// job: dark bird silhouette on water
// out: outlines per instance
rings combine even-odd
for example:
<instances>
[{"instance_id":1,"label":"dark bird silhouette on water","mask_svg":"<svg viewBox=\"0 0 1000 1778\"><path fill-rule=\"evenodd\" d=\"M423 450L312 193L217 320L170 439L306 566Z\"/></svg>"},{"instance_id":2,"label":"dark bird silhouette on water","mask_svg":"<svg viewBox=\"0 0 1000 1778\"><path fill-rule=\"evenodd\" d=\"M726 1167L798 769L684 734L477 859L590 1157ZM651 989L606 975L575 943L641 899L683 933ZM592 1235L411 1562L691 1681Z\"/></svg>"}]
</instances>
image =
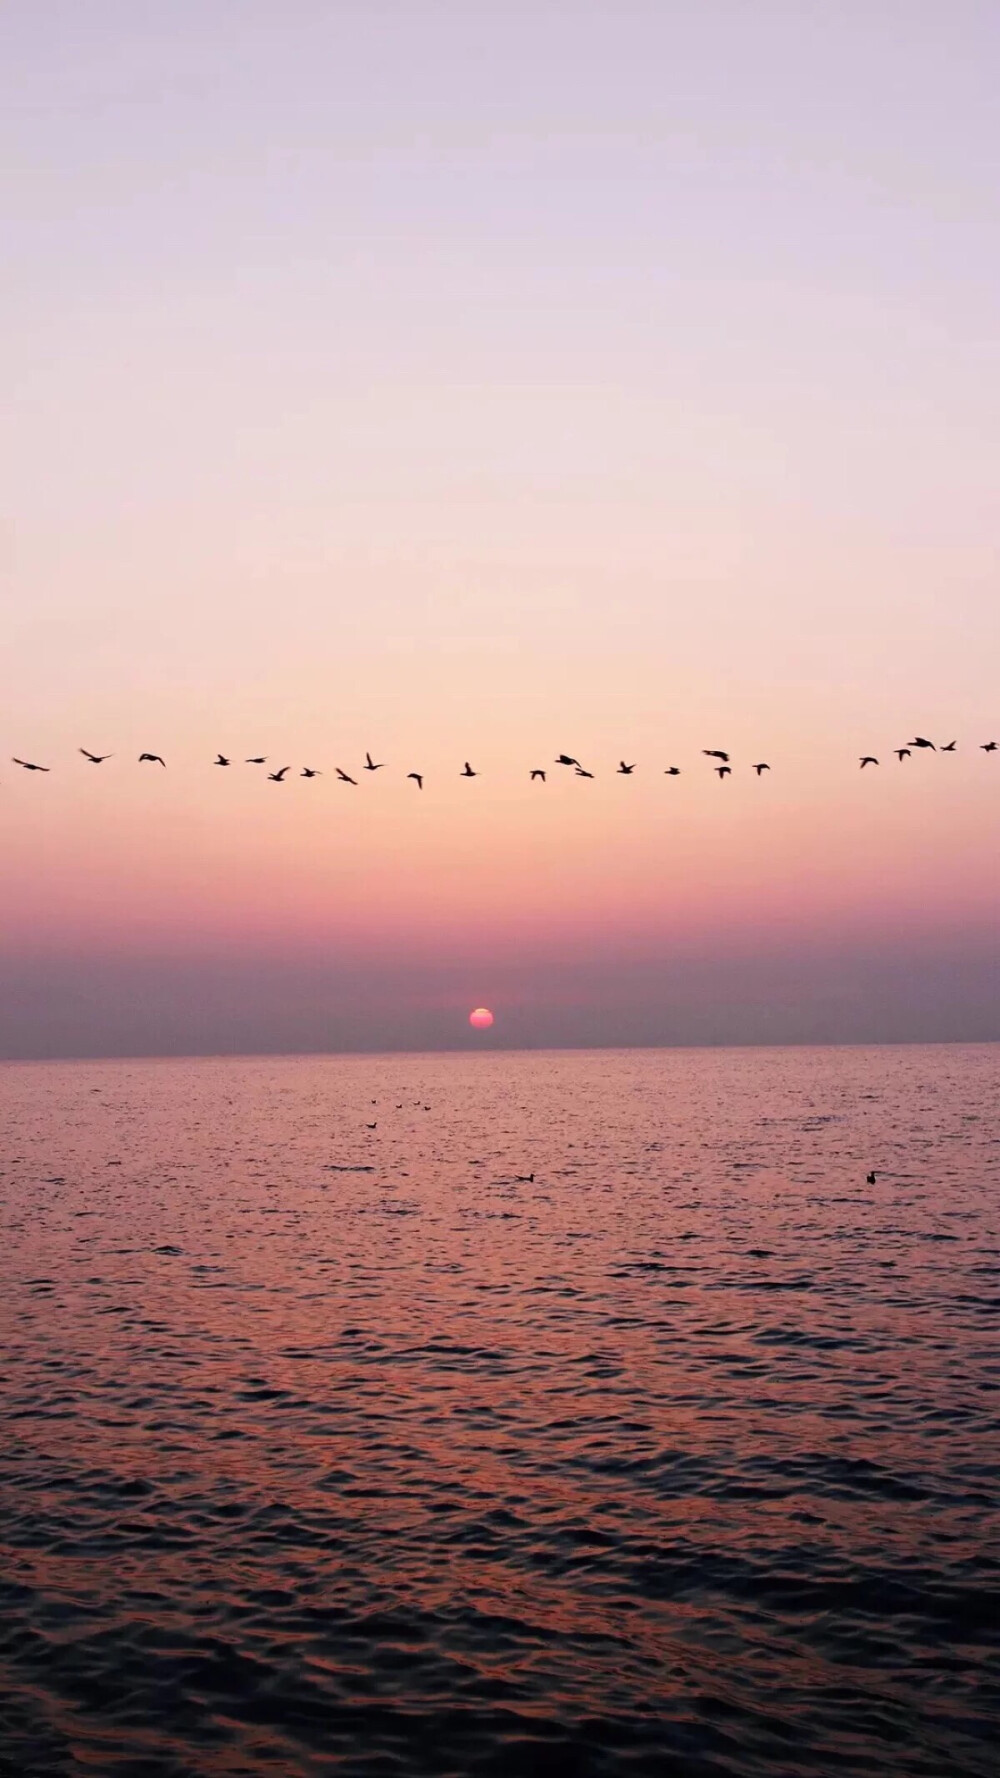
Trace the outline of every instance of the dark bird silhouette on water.
<instances>
[{"instance_id":1,"label":"dark bird silhouette on water","mask_svg":"<svg viewBox=\"0 0 1000 1778\"><path fill-rule=\"evenodd\" d=\"M956 741L953 740L951 743L943 744L940 750L943 751L952 752L956 750Z\"/></svg>"},{"instance_id":2,"label":"dark bird silhouette on water","mask_svg":"<svg viewBox=\"0 0 1000 1778\"><path fill-rule=\"evenodd\" d=\"M139 757L139 763L147 762L154 763L158 763L165 768L165 760L160 756L150 752L142 752Z\"/></svg>"},{"instance_id":3,"label":"dark bird silhouette on water","mask_svg":"<svg viewBox=\"0 0 1000 1778\"><path fill-rule=\"evenodd\" d=\"M990 753L998 750L998 744L995 740L985 744L981 744L981 750Z\"/></svg>"},{"instance_id":4,"label":"dark bird silhouette on water","mask_svg":"<svg viewBox=\"0 0 1000 1778\"><path fill-rule=\"evenodd\" d=\"M12 761L28 771L37 772L49 772L51 769L32 762L28 762L14 756L12 756Z\"/></svg>"},{"instance_id":5,"label":"dark bird silhouette on water","mask_svg":"<svg viewBox=\"0 0 1000 1778\"><path fill-rule=\"evenodd\" d=\"M277 771L267 775L268 781L280 783L284 782L285 776L291 767L285 766Z\"/></svg>"},{"instance_id":6,"label":"dark bird silhouette on water","mask_svg":"<svg viewBox=\"0 0 1000 1778\"><path fill-rule=\"evenodd\" d=\"M534 1172L527 1175L515 1175L515 1183L533 1183L535 1178Z\"/></svg>"},{"instance_id":7,"label":"dark bird silhouette on water","mask_svg":"<svg viewBox=\"0 0 1000 1778\"><path fill-rule=\"evenodd\" d=\"M245 763L261 764L266 763L266 756L254 756L246 760Z\"/></svg>"},{"instance_id":8,"label":"dark bird silhouette on water","mask_svg":"<svg viewBox=\"0 0 1000 1778\"><path fill-rule=\"evenodd\" d=\"M374 762L370 753L366 751L364 769L371 771L376 771L383 768L384 762Z\"/></svg>"},{"instance_id":9,"label":"dark bird silhouette on water","mask_svg":"<svg viewBox=\"0 0 1000 1778\"><path fill-rule=\"evenodd\" d=\"M111 754L100 756L96 755L81 747L78 751L91 763L99 764L113 756Z\"/></svg>"},{"instance_id":10,"label":"dark bird silhouette on water","mask_svg":"<svg viewBox=\"0 0 1000 1778\"><path fill-rule=\"evenodd\" d=\"M302 768L300 775L304 778L310 779L322 774L318 769L310 768Z\"/></svg>"},{"instance_id":11,"label":"dark bird silhouette on water","mask_svg":"<svg viewBox=\"0 0 1000 1778\"><path fill-rule=\"evenodd\" d=\"M703 749L702 751L704 755L718 760L724 763L728 764L730 756L725 750Z\"/></svg>"},{"instance_id":12,"label":"dark bird silhouette on water","mask_svg":"<svg viewBox=\"0 0 1000 1778\"><path fill-rule=\"evenodd\" d=\"M573 766L579 768L579 761L571 756L562 753L556 757L556 763L566 766Z\"/></svg>"},{"instance_id":13,"label":"dark bird silhouette on water","mask_svg":"<svg viewBox=\"0 0 1000 1778\"><path fill-rule=\"evenodd\" d=\"M356 786L357 781L352 777L337 766L336 773L339 781Z\"/></svg>"},{"instance_id":14,"label":"dark bird silhouette on water","mask_svg":"<svg viewBox=\"0 0 1000 1778\"><path fill-rule=\"evenodd\" d=\"M230 759L220 753L217 757L214 763L217 766L228 767L231 763Z\"/></svg>"},{"instance_id":15,"label":"dark bird silhouette on water","mask_svg":"<svg viewBox=\"0 0 1000 1778\"><path fill-rule=\"evenodd\" d=\"M770 766L765 762L759 762L754 764L752 768L759 777L761 776L763 772L770 770Z\"/></svg>"},{"instance_id":16,"label":"dark bird silhouette on water","mask_svg":"<svg viewBox=\"0 0 1000 1778\"><path fill-rule=\"evenodd\" d=\"M866 1176L866 1183L873 1186L876 1182L876 1173L873 1171L869 1171Z\"/></svg>"},{"instance_id":17,"label":"dark bird silhouette on water","mask_svg":"<svg viewBox=\"0 0 1000 1778\"><path fill-rule=\"evenodd\" d=\"M475 772L467 760L464 764L462 772L458 775L468 778L472 778L480 774Z\"/></svg>"},{"instance_id":18,"label":"dark bird silhouette on water","mask_svg":"<svg viewBox=\"0 0 1000 1778\"><path fill-rule=\"evenodd\" d=\"M916 748L925 749L936 750L935 744L929 740L923 737L915 737L909 745Z\"/></svg>"},{"instance_id":19,"label":"dark bird silhouette on water","mask_svg":"<svg viewBox=\"0 0 1000 1778\"><path fill-rule=\"evenodd\" d=\"M713 768L721 780L726 776L731 774L731 767L727 765L723 765Z\"/></svg>"},{"instance_id":20,"label":"dark bird silhouette on water","mask_svg":"<svg viewBox=\"0 0 1000 1778\"><path fill-rule=\"evenodd\" d=\"M575 769L575 775L592 780L595 775L578 764Z\"/></svg>"},{"instance_id":21,"label":"dark bird silhouette on water","mask_svg":"<svg viewBox=\"0 0 1000 1778\"><path fill-rule=\"evenodd\" d=\"M665 769L664 775L669 775L673 776L680 775L680 769L675 766L670 767Z\"/></svg>"},{"instance_id":22,"label":"dark bird silhouette on water","mask_svg":"<svg viewBox=\"0 0 1000 1778\"><path fill-rule=\"evenodd\" d=\"M619 762L617 771L619 775L631 775L635 769L635 763L631 764L627 764L623 760Z\"/></svg>"},{"instance_id":23,"label":"dark bird silhouette on water","mask_svg":"<svg viewBox=\"0 0 1000 1778\"><path fill-rule=\"evenodd\" d=\"M901 763L904 758L911 757L911 749L904 747L893 750Z\"/></svg>"},{"instance_id":24,"label":"dark bird silhouette on water","mask_svg":"<svg viewBox=\"0 0 1000 1778\"><path fill-rule=\"evenodd\" d=\"M877 766L879 763L878 759L874 756L864 756L860 758L860 767L863 768L869 765L873 765Z\"/></svg>"},{"instance_id":25,"label":"dark bird silhouette on water","mask_svg":"<svg viewBox=\"0 0 1000 1778\"><path fill-rule=\"evenodd\" d=\"M407 778L416 782L418 789L422 790L424 781L423 774L415 772L407 773Z\"/></svg>"},{"instance_id":26,"label":"dark bird silhouette on water","mask_svg":"<svg viewBox=\"0 0 1000 1778\"><path fill-rule=\"evenodd\" d=\"M530 781L539 780L546 783L546 772L542 769L537 768L530 771Z\"/></svg>"}]
</instances>

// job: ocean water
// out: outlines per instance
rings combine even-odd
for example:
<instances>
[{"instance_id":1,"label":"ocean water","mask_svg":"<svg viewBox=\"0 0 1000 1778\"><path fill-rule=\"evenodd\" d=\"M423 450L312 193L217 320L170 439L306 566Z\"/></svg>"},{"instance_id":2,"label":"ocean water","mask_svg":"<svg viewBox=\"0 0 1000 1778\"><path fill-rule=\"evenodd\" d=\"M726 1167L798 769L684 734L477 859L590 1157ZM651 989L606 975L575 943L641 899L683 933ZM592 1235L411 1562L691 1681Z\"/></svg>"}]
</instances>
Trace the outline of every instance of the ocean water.
<instances>
[{"instance_id":1,"label":"ocean water","mask_svg":"<svg viewBox=\"0 0 1000 1778\"><path fill-rule=\"evenodd\" d=\"M0 1067L0 1721L0 1772L27 1775L575 1775L995 1775L1000 1734L1000 1046L12 1064Z\"/></svg>"}]
</instances>

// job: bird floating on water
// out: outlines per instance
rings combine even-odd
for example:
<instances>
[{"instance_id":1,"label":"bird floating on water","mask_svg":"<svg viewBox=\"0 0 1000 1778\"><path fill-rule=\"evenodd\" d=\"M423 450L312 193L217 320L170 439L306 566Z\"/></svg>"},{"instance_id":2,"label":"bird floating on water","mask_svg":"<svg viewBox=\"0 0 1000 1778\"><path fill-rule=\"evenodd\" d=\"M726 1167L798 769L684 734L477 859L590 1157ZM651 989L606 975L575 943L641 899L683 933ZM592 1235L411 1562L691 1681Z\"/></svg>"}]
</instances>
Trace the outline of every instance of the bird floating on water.
<instances>
[{"instance_id":1,"label":"bird floating on water","mask_svg":"<svg viewBox=\"0 0 1000 1778\"><path fill-rule=\"evenodd\" d=\"M876 1173L873 1171L869 1171L866 1176L866 1183L873 1186L876 1182Z\"/></svg>"}]
</instances>

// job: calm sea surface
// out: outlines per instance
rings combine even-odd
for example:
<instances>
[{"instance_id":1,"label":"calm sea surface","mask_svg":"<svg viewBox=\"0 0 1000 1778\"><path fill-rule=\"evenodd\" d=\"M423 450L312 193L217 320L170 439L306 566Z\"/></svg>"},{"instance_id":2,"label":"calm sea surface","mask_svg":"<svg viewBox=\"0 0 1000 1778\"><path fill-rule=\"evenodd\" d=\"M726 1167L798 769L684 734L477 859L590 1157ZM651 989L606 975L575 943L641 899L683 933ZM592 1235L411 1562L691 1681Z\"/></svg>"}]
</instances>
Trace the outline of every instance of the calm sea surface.
<instances>
[{"instance_id":1,"label":"calm sea surface","mask_svg":"<svg viewBox=\"0 0 1000 1778\"><path fill-rule=\"evenodd\" d=\"M628 1775L996 1774L1000 1719L1000 1046L7 1065L0 1068L0 1718L3 1773L130 1775Z\"/></svg>"}]
</instances>

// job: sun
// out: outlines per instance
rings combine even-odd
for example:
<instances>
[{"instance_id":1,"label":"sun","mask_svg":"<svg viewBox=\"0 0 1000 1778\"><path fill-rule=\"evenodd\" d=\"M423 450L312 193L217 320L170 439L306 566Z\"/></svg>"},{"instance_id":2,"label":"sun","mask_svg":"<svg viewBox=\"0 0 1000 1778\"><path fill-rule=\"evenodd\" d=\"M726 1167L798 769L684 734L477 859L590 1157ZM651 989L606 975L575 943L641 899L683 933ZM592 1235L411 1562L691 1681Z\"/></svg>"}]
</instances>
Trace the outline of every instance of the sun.
<instances>
[{"instance_id":1,"label":"sun","mask_svg":"<svg viewBox=\"0 0 1000 1778\"><path fill-rule=\"evenodd\" d=\"M494 1024L494 1015L487 1007L477 1007L469 1013L469 1023L474 1029L481 1030L489 1029Z\"/></svg>"}]
</instances>

